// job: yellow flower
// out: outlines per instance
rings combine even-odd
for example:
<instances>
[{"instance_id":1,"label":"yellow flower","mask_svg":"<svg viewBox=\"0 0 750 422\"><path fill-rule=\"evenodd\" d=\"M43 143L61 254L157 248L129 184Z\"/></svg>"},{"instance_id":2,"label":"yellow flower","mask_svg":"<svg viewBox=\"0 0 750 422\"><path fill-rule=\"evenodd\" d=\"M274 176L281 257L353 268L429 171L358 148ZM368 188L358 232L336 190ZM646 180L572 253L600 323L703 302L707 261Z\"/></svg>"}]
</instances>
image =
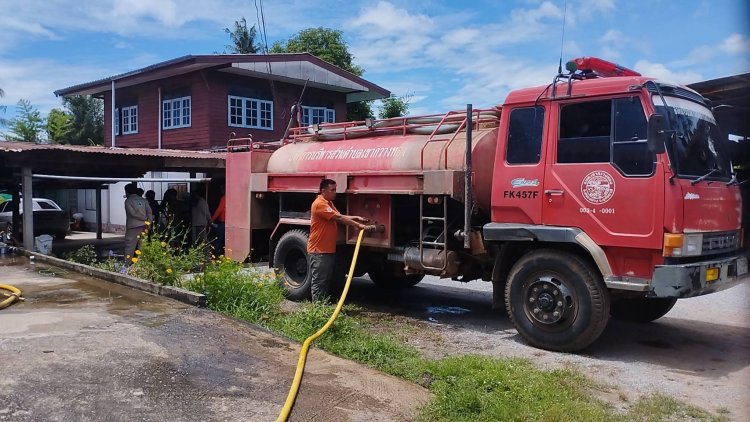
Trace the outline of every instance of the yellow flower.
<instances>
[{"instance_id":1,"label":"yellow flower","mask_svg":"<svg viewBox=\"0 0 750 422\"><path fill-rule=\"evenodd\" d=\"M170 274L172 273L172 269L171 268L167 268L166 271L169 275Z\"/></svg>"},{"instance_id":2,"label":"yellow flower","mask_svg":"<svg viewBox=\"0 0 750 422\"><path fill-rule=\"evenodd\" d=\"M144 221L144 222L146 226L150 226L151 225L150 221Z\"/></svg>"},{"instance_id":3,"label":"yellow flower","mask_svg":"<svg viewBox=\"0 0 750 422\"><path fill-rule=\"evenodd\" d=\"M131 261L134 263L137 263L138 262L138 258L134 257L132 259L131 257Z\"/></svg>"},{"instance_id":4,"label":"yellow flower","mask_svg":"<svg viewBox=\"0 0 750 422\"><path fill-rule=\"evenodd\" d=\"M126 259L130 259L132 257L130 255L126 255Z\"/></svg>"},{"instance_id":5,"label":"yellow flower","mask_svg":"<svg viewBox=\"0 0 750 422\"><path fill-rule=\"evenodd\" d=\"M139 250L135 250L135 254L137 255L141 255L143 253Z\"/></svg>"},{"instance_id":6,"label":"yellow flower","mask_svg":"<svg viewBox=\"0 0 750 422\"><path fill-rule=\"evenodd\" d=\"M167 246L166 242L162 241L161 244L162 247L166 247Z\"/></svg>"}]
</instances>

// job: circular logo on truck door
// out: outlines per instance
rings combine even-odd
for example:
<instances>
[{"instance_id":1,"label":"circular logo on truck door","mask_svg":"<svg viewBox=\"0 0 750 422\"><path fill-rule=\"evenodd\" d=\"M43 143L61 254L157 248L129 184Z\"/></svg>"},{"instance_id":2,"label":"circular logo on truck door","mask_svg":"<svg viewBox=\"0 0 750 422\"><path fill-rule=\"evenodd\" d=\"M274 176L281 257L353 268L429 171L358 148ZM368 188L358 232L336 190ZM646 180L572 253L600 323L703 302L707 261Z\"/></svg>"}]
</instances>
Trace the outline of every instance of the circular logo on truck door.
<instances>
[{"instance_id":1,"label":"circular logo on truck door","mask_svg":"<svg viewBox=\"0 0 750 422\"><path fill-rule=\"evenodd\" d=\"M581 191L584 198L589 202L593 204L603 204L610 200L614 194L615 190L615 184L614 180L610 174L604 171L594 171L585 176L581 185Z\"/></svg>"}]
</instances>

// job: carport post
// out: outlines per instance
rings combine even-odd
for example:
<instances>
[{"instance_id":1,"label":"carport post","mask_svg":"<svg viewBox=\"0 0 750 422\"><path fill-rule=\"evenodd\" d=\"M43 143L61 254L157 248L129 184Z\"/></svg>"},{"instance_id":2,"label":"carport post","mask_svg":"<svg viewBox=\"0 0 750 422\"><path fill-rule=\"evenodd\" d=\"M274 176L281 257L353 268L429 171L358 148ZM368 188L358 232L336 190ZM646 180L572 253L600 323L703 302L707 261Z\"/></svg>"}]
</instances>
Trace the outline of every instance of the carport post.
<instances>
[{"instance_id":1,"label":"carport post","mask_svg":"<svg viewBox=\"0 0 750 422\"><path fill-rule=\"evenodd\" d=\"M33 206L32 175L32 171L31 167L25 166L22 169L22 197L23 221L22 225L23 229L23 248L29 251L33 251L34 228L33 227Z\"/></svg>"},{"instance_id":2,"label":"carport post","mask_svg":"<svg viewBox=\"0 0 750 422\"><path fill-rule=\"evenodd\" d=\"M102 191L101 185L97 184L96 189L96 239L102 239L102 201L101 197Z\"/></svg>"}]
</instances>

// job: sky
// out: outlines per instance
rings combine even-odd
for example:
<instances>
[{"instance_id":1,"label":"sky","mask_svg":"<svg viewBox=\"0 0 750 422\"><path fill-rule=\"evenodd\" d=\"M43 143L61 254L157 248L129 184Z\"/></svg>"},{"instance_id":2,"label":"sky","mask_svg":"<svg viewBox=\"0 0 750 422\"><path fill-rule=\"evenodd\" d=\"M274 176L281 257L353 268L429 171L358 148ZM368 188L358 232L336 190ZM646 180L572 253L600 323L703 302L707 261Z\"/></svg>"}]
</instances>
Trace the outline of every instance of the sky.
<instances>
[{"instance_id":1,"label":"sky","mask_svg":"<svg viewBox=\"0 0 750 422\"><path fill-rule=\"evenodd\" d=\"M562 51L563 62L581 56L598 56L647 75L683 84L750 72L750 0L509 0L460 2L431 0L392 1L328 0L265 1L253 0L0 0L0 89L6 91L0 102L7 109L0 117L13 118L18 99L26 99L45 116L51 108L60 107L62 101L53 94L55 90L115 75L185 55L222 53L230 38L223 30L242 17L261 29L263 20L269 47L276 41L282 41L309 27L323 27L341 30L356 64L365 69L364 78L391 91L396 96L408 96L411 116L464 108L470 102L477 108L501 104L512 89L549 84L556 73ZM261 5L264 19L258 19Z\"/></svg>"}]
</instances>

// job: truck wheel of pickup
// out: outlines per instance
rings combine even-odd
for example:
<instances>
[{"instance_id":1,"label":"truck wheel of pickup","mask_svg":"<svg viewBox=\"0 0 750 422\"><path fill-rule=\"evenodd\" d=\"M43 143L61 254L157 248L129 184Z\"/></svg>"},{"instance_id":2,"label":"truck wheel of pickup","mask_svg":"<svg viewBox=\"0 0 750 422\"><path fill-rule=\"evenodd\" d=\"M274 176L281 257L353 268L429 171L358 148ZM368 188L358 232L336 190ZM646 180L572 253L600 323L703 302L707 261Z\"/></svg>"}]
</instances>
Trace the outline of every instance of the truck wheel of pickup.
<instances>
[{"instance_id":1,"label":"truck wheel of pickup","mask_svg":"<svg viewBox=\"0 0 750 422\"><path fill-rule=\"evenodd\" d=\"M531 346L554 351L571 352L583 349L595 341L602 333L607 323L610 309L608 291L604 285L598 272L582 259L571 253L547 249L529 252L518 260L510 271L505 291L506 310L519 333Z\"/></svg>"},{"instance_id":2,"label":"truck wheel of pickup","mask_svg":"<svg viewBox=\"0 0 750 422\"><path fill-rule=\"evenodd\" d=\"M311 275L309 271L309 263L307 249L308 233L301 230L290 230L281 237L275 249L273 260L275 272L279 278L288 298L295 301L308 300L311 298Z\"/></svg>"},{"instance_id":3,"label":"truck wheel of pickup","mask_svg":"<svg viewBox=\"0 0 750 422\"><path fill-rule=\"evenodd\" d=\"M368 274L373 283L382 288L394 290L408 288L415 286L424 278L424 274L405 274L402 268L396 268L396 265L387 263L383 263L382 265L372 265L368 271Z\"/></svg>"},{"instance_id":4,"label":"truck wheel of pickup","mask_svg":"<svg viewBox=\"0 0 750 422\"><path fill-rule=\"evenodd\" d=\"M612 303L610 311L611 316L616 319L622 321L640 323L648 323L660 318L665 315L672 309L678 298L629 298L618 300Z\"/></svg>"}]
</instances>

